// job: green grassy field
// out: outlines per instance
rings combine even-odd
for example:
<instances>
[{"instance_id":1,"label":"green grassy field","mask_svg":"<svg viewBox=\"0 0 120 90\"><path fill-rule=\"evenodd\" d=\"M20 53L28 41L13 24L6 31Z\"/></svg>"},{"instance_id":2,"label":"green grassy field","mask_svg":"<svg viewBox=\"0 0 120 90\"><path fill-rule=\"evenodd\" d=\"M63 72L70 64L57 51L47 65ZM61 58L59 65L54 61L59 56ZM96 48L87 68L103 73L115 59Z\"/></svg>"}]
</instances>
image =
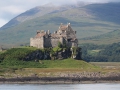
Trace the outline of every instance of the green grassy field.
<instances>
[{"instance_id":1,"label":"green grassy field","mask_svg":"<svg viewBox=\"0 0 120 90\"><path fill-rule=\"evenodd\" d=\"M98 67L90 64L84 61L80 60L69 59L66 59L62 60L52 60L54 61L50 60L47 60L39 61L47 67L45 68L74 68L83 69L94 68L98 68Z\"/></svg>"},{"instance_id":2,"label":"green grassy field","mask_svg":"<svg viewBox=\"0 0 120 90\"><path fill-rule=\"evenodd\" d=\"M12 65L14 66L6 67L0 66L0 76L3 77L12 77L21 76L19 77L27 76L31 76L37 74L35 75L42 76L55 76L56 74L59 75L59 73L63 73L61 74L68 73L75 73L87 71L88 73L88 71L92 72L95 71L99 71L100 69L100 67L98 66L96 66L81 60L67 59L63 59L65 60L45 60L37 62L37 64L33 63L34 65L38 65L38 67L38 68L34 68L37 66L31 66L28 68L24 68L24 66L20 67L22 68ZM43 67L41 67L41 66L45 66ZM40 67L39 69L39 67L40 65Z\"/></svg>"},{"instance_id":3,"label":"green grassy field","mask_svg":"<svg viewBox=\"0 0 120 90\"><path fill-rule=\"evenodd\" d=\"M55 61L49 60L40 61L37 63L42 64L43 64L47 67L43 68L33 68L35 67L27 68L17 68L13 67L9 68L0 68L0 76L3 77L9 78L11 77L15 77L32 76L36 75L41 77L50 76L52 77L57 76L66 74L70 74L70 73L74 74L77 73L75 74L86 72L99 72L103 73L114 72L120 72L120 63L113 62L115 63L109 62L92 62L88 63L81 60L67 59L63 60L53 60Z\"/></svg>"},{"instance_id":4,"label":"green grassy field","mask_svg":"<svg viewBox=\"0 0 120 90\"><path fill-rule=\"evenodd\" d=\"M120 63L114 63L108 62L110 63L102 62L93 62L87 63L83 61L79 60L67 59L68 60L52 61L46 61L46 60L41 63L43 64L44 62L44 64L49 66L46 68L0 68L0 76L3 77L9 78L12 77L21 77L32 76L36 75L41 77L50 76L52 77L61 75L68 74L75 74L87 72L100 72L104 74L106 73L113 72L120 72Z\"/></svg>"}]
</instances>

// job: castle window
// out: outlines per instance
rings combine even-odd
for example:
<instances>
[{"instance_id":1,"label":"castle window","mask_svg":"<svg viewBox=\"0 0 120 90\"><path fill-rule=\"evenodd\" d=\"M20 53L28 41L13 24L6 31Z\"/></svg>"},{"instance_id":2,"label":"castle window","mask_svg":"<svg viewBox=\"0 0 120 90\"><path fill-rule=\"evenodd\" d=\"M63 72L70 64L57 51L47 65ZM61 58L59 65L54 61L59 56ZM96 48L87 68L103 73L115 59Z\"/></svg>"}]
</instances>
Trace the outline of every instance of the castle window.
<instances>
[{"instance_id":1,"label":"castle window","mask_svg":"<svg viewBox=\"0 0 120 90\"><path fill-rule=\"evenodd\" d=\"M69 42L72 40L70 39L66 40Z\"/></svg>"}]
</instances>

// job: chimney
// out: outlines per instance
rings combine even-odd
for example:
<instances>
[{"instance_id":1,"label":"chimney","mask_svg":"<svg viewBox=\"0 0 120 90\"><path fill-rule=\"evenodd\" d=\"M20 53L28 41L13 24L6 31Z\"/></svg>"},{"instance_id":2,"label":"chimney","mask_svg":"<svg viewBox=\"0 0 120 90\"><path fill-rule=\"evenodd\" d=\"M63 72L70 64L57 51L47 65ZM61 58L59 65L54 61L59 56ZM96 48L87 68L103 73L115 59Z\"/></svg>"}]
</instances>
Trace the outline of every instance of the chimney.
<instances>
[{"instance_id":1,"label":"chimney","mask_svg":"<svg viewBox=\"0 0 120 90\"><path fill-rule=\"evenodd\" d=\"M70 23L67 24L70 26Z\"/></svg>"},{"instance_id":2,"label":"chimney","mask_svg":"<svg viewBox=\"0 0 120 90\"><path fill-rule=\"evenodd\" d=\"M37 34L40 33L40 30L37 30Z\"/></svg>"}]
</instances>

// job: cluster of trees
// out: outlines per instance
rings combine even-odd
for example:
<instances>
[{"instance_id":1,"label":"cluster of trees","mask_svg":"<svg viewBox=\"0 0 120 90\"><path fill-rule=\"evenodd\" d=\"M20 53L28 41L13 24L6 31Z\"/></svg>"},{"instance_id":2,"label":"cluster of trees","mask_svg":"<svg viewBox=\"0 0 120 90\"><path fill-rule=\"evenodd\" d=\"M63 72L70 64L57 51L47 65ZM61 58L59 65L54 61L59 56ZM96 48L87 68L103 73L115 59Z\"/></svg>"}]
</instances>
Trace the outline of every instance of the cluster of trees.
<instances>
[{"instance_id":1,"label":"cluster of trees","mask_svg":"<svg viewBox=\"0 0 120 90\"><path fill-rule=\"evenodd\" d=\"M120 49L119 45L120 47L120 42L118 43L114 43L110 45L102 45L88 44L81 45L82 49L82 57L85 61L90 62L120 62ZM89 52L93 50L97 50L100 51L93 54L92 54Z\"/></svg>"}]
</instances>

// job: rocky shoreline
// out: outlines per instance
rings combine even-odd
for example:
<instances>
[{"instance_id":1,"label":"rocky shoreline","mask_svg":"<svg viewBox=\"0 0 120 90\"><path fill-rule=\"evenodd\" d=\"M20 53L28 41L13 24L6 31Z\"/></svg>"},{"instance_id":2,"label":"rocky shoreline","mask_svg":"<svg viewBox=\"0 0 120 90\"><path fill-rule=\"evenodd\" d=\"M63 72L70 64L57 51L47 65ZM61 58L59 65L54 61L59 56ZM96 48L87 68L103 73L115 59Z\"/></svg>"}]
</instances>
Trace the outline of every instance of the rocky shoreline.
<instances>
[{"instance_id":1,"label":"rocky shoreline","mask_svg":"<svg viewBox=\"0 0 120 90\"><path fill-rule=\"evenodd\" d=\"M27 75L21 75L16 73L18 72L16 72L13 74L4 74L4 76L0 76L0 83L34 83L32 84L37 83L44 84L48 83L49 84L51 83L56 84L60 84L60 83L62 84L67 83L65 84L70 83L70 84L75 83L106 83L104 82L108 83L113 82L113 83L115 82L119 82L120 84L120 72L118 71L114 71L116 70L112 71L111 70L106 72L102 71L97 72L99 71L94 72L96 71L92 72L88 71L77 71L79 72L75 71L71 72L70 71L60 72L55 71L57 72L53 72L55 73L44 71L43 73L42 71L38 73L36 73L32 71L32 73Z\"/></svg>"},{"instance_id":2,"label":"rocky shoreline","mask_svg":"<svg viewBox=\"0 0 120 90\"><path fill-rule=\"evenodd\" d=\"M120 83L120 75L115 75L117 76L113 76L101 77L36 77L38 76L30 77L23 77L9 78L0 78L0 83L32 83L47 84L51 84L49 83L54 84L64 84L64 83L68 84L71 83L69 84L80 83L110 83L110 82L114 83L118 82L116 83Z\"/></svg>"}]
</instances>

